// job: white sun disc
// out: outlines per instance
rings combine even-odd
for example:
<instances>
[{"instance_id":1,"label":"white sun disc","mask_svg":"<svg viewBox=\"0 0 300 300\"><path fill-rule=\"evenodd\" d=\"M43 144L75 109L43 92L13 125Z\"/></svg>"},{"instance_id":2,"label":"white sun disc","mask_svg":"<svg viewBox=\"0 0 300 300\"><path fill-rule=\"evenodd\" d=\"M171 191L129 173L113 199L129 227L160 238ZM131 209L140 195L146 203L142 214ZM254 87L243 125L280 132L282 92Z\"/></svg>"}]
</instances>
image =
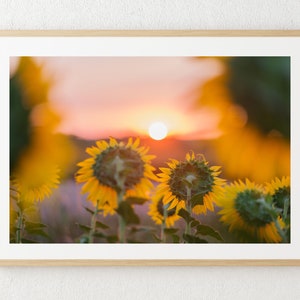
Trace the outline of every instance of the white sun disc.
<instances>
[{"instance_id":1,"label":"white sun disc","mask_svg":"<svg viewBox=\"0 0 300 300\"><path fill-rule=\"evenodd\" d=\"M155 140L160 140L164 139L167 135L168 133L168 129L166 125L162 122L158 122L160 121L152 123L149 127L149 131L148 129L149 135L150 137Z\"/></svg>"}]
</instances>

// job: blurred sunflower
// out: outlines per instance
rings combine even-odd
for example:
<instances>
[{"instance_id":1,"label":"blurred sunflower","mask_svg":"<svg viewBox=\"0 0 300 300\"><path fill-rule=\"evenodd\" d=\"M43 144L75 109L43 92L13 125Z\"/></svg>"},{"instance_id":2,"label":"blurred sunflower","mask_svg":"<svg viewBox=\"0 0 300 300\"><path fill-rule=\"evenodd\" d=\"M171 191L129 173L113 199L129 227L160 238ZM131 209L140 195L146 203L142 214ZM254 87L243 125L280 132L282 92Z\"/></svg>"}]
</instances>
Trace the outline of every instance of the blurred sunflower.
<instances>
[{"instance_id":1,"label":"blurred sunflower","mask_svg":"<svg viewBox=\"0 0 300 300\"><path fill-rule=\"evenodd\" d=\"M280 177L290 172L290 57L216 57L221 73L203 84L199 85L198 94L198 104L200 108L207 107L215 112L219 117L218 131L222 134L212 142L212 148L216 158L223 167L226 177L231 179L242 178L248 178L256 182L263 183L276 176Z\"/></svg>"},{"instance_id":2,"label":"blurred sunflower","mask_svg":"<svg viewBox=\"0 0 300 300\"><path fill-rule=\"evenodd\" d=\"M174 226L174 223L181 218L177 213L176 210L179 211L180 209L185 207L183 200L180 204L179 203L177 208L168 209L168 205L164 205L161 197L154 196L150 205L148 214L152 219L155 223L159 225L164 224L167 226L165 227L170 227Z\"/></svg>"},{"instance_id":3,"label":"blurred sunflower","mask_svg":"<svg viewBox=\"0 0 300 300\"><path fill-rule=\"evenodd\" d=\"M114 138L110 138L109 142L102 140L96 142L96 146L90 147L85 150L91 157L77 164L80 168L76 175L76 181L80 183L85 183L82 188L82 193L88 193L88 199L95 205L99 203L98 208L104 209L104 213L114 214L115 210L118 206L118 194L121 190L125 192L123 196L125 200L128 196L147 197L148 192L153 186L151 180L158 180L153 172L155 168L151 165L151 161L155 156L151 155L147 155L148 149L144 147L139 147L140 140L129 138L127 144L120 142L118 143Z\"/></svg>"},{"instance_id":4,"label":"blurred sunflower","mask_svg":"<svg viewBox=\"0 0 300 300\"><path fill-rule=\"evenodd\" d=\"M258 242L277 243L281 241L281 237L278 232L272 215L266 201L263 187L252 182L247 179L246 178L245 183L241 181L235 182L225 187L222 194L219 194L216 200L217 205L222 208L219 213L221 216L220 220L224 223L229 226L229 231L237 233L241 240L247 242Z\"/></svg>"},{"instance_id":5,"label":"blurred sunflower","mask_svg":"<svg viewBox=\"0 0 300 300\"><path fill-rule=\"evenodd\" d=\"M32 205L36 202L41 201L45 198L51 195L53 189L57 188L60 182L59 170L57 166L49 164L41 159L38 164L33 164L29 161L27 155L26 159L21 160L19 164L18 170L12 175L11 185L16 191L18 195L17 201L24 206L28 206ZM38 161L35 157L35 162L39 162ZM42 164L43 168L40 168Z\"/></svg>"},{"instance_id":6,"label":"blurred sunflower","mask_svg":"<svg viewBox=\"0 0 300 300\"><path fill-rule=\"evenodd\" d=\"M21 57L16 70L10 79L10 168L11 184L18 193L18 201L25 202L22 204L31 205L37 201L41 201L46 197L50 196L53 189L58 187L60 175L67 171L74 157L74 151L70 142L67 137L54 133L60 122L60 117L57 113L51 106L48 97L50 82L44 78L43 68L39 65L31 57Z\"/></svg>"},{"instance_id":7,"label":"blurred sunflower","mask_svg":"<svg viewBox=\"0 0 300 300\"><path fill-rule=\"evenodd\" d=\"M75 152L68 138L64 135L55 133L56 129L60 122L60 117L51 105L48 96L50 85L50 81L44 78L43 67L30 57L21 57L18 61L17 69L11 74L10 81L10 198L11 241L17 243L24 242L30 232L30 228L25 226L26 222L33 222L39 219L39 212L36 203L42 201L51 195L54 189L58 187L61 176L66 175L74 157Z\"/></svg>"},{"instance_id":8,"label":"blurred sunflower","mask_svg":"<svg viewBox=\"0 0 300 300\"><path fill-rule=\"evenodd\" d=\"M53 133L60 121L60 117L52 108L48 98L48 94L50 86L50 82L44 78L43 68L39 65L31 57L20 57L16 70L10 79L10 167L11 187L17 191L19 205L25 206L32 205L37 201L41 201L46 197L50 196L53 189L58 187L60 174L60 170L65 170L73 157L70 141L64 136Z\"/></svg>"},{"instance_id":9,"label":"blurred sunflower","mask_svg":"<svg viewBox=\"0 0 300 300\"><path fill-rule=\"evenodd\" d=\"M215 194L220 193L224 180L219 178L220 170L220 166L209 166L208 163L202 155L196 155L192 152L186 154L186 160L181 162L173 159L168 164L169 168L159 168L163 173L158 174L161 182L157 188L157 197L161 197L164 204L165 205L169 204L168 210L176 207L177 211L179 211L179 207L190 205L193 212L197 214L206 213L207 210L214 211L214 200Z\"/></svg>"}]
</instances>

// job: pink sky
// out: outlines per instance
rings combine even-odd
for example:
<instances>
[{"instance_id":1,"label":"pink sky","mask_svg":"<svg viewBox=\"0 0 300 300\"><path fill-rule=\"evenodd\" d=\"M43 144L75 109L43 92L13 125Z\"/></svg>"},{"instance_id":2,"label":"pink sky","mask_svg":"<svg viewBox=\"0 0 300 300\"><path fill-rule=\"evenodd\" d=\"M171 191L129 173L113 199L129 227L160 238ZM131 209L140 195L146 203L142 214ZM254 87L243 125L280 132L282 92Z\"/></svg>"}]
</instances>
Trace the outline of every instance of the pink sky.
<instances>
[{"instance_id":1,"label":"pink sky","mask_svg":"<svg viewBox=\"0 0 300 300\"><path fill-rule=\"evenodd\" d=\"M211 137L217 134L216 129L218 121L218 115L213 111L206 109L195 108L196 96L193 92L195 88L207 79L221 71L219 65L212 59L199 60L183 57L73 57L51 57L37 59L45 65L46 74L55 80L49 96L53 104L61 114L63 118L59 131L69 134L73 134L83 138L104 138L110 136L118 138L129 134L141 136L145 135L150 124L155 121L163 121L169 129L170 133L182 138L204 138Z\"/></svg>"}]
</instances>

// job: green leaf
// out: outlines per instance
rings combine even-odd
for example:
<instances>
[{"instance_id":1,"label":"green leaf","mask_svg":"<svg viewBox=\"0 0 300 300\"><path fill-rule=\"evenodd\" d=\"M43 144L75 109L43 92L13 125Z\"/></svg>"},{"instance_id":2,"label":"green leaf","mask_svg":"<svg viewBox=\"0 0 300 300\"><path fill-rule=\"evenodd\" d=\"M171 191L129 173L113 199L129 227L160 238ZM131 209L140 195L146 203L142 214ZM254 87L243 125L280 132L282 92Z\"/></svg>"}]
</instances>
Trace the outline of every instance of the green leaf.
<instances>
[{"instance_id":1,"label":"green leaf","mask_svg":"<svg viewBox=\"0 0 300 300\"><path fill-rule=\"evenodd\" d=\"M177 228L165 228L164 231L165 234L170 235L177 233L179 229Z\"/></svg>"},{"instance_id":2,"label":"green leaf","mask_svg":"<svg viewBox=\"0 0 300 300\"><path fill-rule=\"evenodd\" d=\"M182 208L181 208L178 213L178 215L182 217L186 222L188 224L193 221L196 220L192 217L191 217L190 213L186 210Z\"/></svg>"},{"instance_id":3,"label":"green leaf","mask_svg":"<svg viewBox=\"0 0 300 300\"><path fill-rule=\"evenodd\" d=\"M193 196L192 197L190 201L191 201L191 204L192 208L196 206L197 205L203 205L203 199L204 195L202 191L201 193L196 194Z\"/></svg>"},{"instance_id":4,"label":"green leaf","mask_svg":"<svg viewBox=\"0 0 300 300\"><path fill-rule=\"evenodd\" d=\"M199 225L198 225L196 229L197 229L196 235L197 234L206 235L213 237L218 240L220 241L224 241L220 234L211 227L206 225L201 225L203 224Z\"/></svg>"},{"instance_id":5,"label":"green leaf","mask_svg":"<svg viewBox=\"0 0 300 300\"><path fill-rule=\"evenodd\" d=\"M106 236L107 242L110 243L114 243L118 242L118 236L114 235L109 235L111 236Z\"/></svg>"},{"instance_id":6,"label":"green leaf","mask_svg":"<svg viewBox=\"0 0 300 300\"><path fill-rule=\"evenodd\" d=\"M80 236L79 243L83 244L88 243L89 243L89 237L85 236L82 236L81 238Z\"/></svg>"},{"instance_id":7,"label":"green leaf","mask_svg":"<svg viewBox=\"0 0 300 300\"><path fill-rule=\"evenodd\" d=\"M286 197L284 200L284 205L283 212L282 217L283 215L283 220L286 224L289 223L289 214L288 212L290 208L290 199Z\"/></svg>"},{"instance_id":8,"label":"green leaf","mask_svg":"<svg viewBox=\"0 0 300 300\"><path fill-rule=\"evenodd\" d=\"M31 243L29 244L33 243L37 243L37 242L31 239L26 238L22 238L21 241L23 243Z\"/></svg>"},{"instance_id":9,"label":"green leaf","mask_svg":"<svg viewBox=\"0 0 300 300\"><path fill-rule=\"evenodd\" d=\"M77 223L76 223L79 227L81 229L85 231L86 232L90 232L91 231L91 227L89 227L89 226Z\"/></svg>"},{"instance_id":10,"label":"green leaf","mask_svg":"<svg viewBox=\"0 0 300 300\"><path fill-rule=\"evenodd\" d=\"M133 209L130 204L125 201L122 201L119 205L119 206L116 210L119 215L122 216L126 224L139 224L140 221L138 216L135 213Z\"/></svg>"},{"instance_id":11,"label":"green leaf","mask_svg":"<svg viewBox=\"0 0 300 300\"><path fill-rule=\"evenodd\" d=\"M192 220L190 225L192 228L198 226L200 224L199 221L198 222L195 218L194 220Z\"/></svg>"},{"instance_id":12,"label":"green leaf","mask_svg":"<svg viewBox=\"0 0 300 300\"><path fill-rule=\"evenodd\" d=\"M155 231L157 230L153 227L147 226L134 226L130 228L131 233L140 232L148 232Z\"/></svg>"},{"instance_id":13,"label":"green leaf","mask_svg":"<svg viewBox=\"0 0 300 300\"><path fill-rule=\"evenodd\" d=\"M126 197L126 202L130 204L130 205L134 205L134 204L138 205L142 205L146 202L150 200L149 199L141 197L128 197L127 199Z\"/></svg>"},{"instance_id":14,"label":"green leaf","mask_svg":"<svg viewBox=\"0 0 300 300\"><path fill-rule=\"evenodd\" d=\"M138 241L133 239L129 239L128 238L127 243L141 243Z\"/></svg>"},{"instance_id":15,"label":"green leaf","mask_svg":"<svg viewBox=\"0 0 300 300\"><path fill-rule=\"evenodd\" d=\"M26 221L25 224L25 228L27 231L33 229L38 229L45 228L48 226L42 223L38 223L30 222Z\"/></svg>"},{"instance_id":16,"label":"green leaf","mask_svg":"<svg viewBox=\"0 0 300 300\"><path fill-rule=\"evenodd\" d=\"M38 229L30 229L30 230L28 229L26 230L28 234L37 235L47 238L50 238L48 234L42 229L36 228Z\"/></svg>"},{"instance_id":17,"label":"green leaf","mask_svg":"<svg viewBox=\"0 0 300 300\"><path fill-rule=\"evenodd\" d=\"M83 208L89 213L93 215L95 214L95 210L94 212L93 210L89 208L84 206Z\"/></svg>"},{"instance_id":18,"label":"green leaf","mask_svg":"<svg viewBox=\"0 0 300 300\"><path fill-rule=\"evenodd\" d=\"M107 236L103 234L104 233L98 232L94 232L93 235L95 237L101 238L105 238Z\"/></svg>"},{"instance_id":19,"label":"green leaf","mask_svg":"<svg viewBox=\"0 0 300 300\"><path fill-rule=\"evenodd\" d=\"M162 241L157 235L153 234L152 235L153 239L154 237L155 242L161 243Z\"/></svg>"},{"instance_id":20,"label":"green leaf","mask_svg":"<svg viewBox=\"0 0 300 300\"><path fill-rule=\"evenodd\" d=\"M96 228L107 229L109 228L109 226L101 222L97 221L96 222Z\"/></svg>"},{"instance_id":21,"label":"green leaf","mask_svg":"<svg viewBox=\"0 0 300 300\"><path fill-rule=\"evenodd\" d=\"M188 243L207 243L207 241L203 239L201 239L195 236L187 234L183 234L183 239Z\"/></svg>"},{"instance_id":22,"label":"green leaf","mask_svg":"<svg viewBox=\"0 0 300 300\"><path fill-rule=\"evenodd\" d=\"M173 244L174 243L179 243L180 241L180 237L177 235L172 235Z\"/></svg>"}]
</instances>

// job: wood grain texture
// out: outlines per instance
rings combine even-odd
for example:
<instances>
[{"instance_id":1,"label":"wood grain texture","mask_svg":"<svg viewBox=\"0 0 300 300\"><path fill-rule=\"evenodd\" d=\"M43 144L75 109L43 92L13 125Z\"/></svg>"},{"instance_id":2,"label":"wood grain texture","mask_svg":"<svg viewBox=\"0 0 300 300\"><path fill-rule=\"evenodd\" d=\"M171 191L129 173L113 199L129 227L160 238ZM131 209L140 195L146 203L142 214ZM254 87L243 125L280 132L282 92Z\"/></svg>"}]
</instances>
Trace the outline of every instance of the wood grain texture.
<instances>
[{"instance_id":1,"label":"wood grain texture","mask_svg":"<svg viewBox=\"0 0 300 300\"><path fill-rule=\"evenodd\" d=\"M141 260L84 260L77 259L67 260L39 260L32 259L28 260L0 260L0 266L90 266L158 266L193 266L197 267L202 266L300 266L300 260L296 259L277 260L273 259L267 260L222 260L218 259L208 260Z\"/></svg>"},{"instance_id":2,"label":"wood grain texture","mask_svg":"<svg viewBox=\"0 0 300 300\"><path fill-rule=\"evenodd\" d=\"M15 37L86 37L93 37L102 36L111 37L143 37L141 36L149 37L153 36L162 37L195 37L199 36L206 37L277 37L296 37L300 36L300 30L0 30L0 36Z\"/></svg>"}]
</instances>

